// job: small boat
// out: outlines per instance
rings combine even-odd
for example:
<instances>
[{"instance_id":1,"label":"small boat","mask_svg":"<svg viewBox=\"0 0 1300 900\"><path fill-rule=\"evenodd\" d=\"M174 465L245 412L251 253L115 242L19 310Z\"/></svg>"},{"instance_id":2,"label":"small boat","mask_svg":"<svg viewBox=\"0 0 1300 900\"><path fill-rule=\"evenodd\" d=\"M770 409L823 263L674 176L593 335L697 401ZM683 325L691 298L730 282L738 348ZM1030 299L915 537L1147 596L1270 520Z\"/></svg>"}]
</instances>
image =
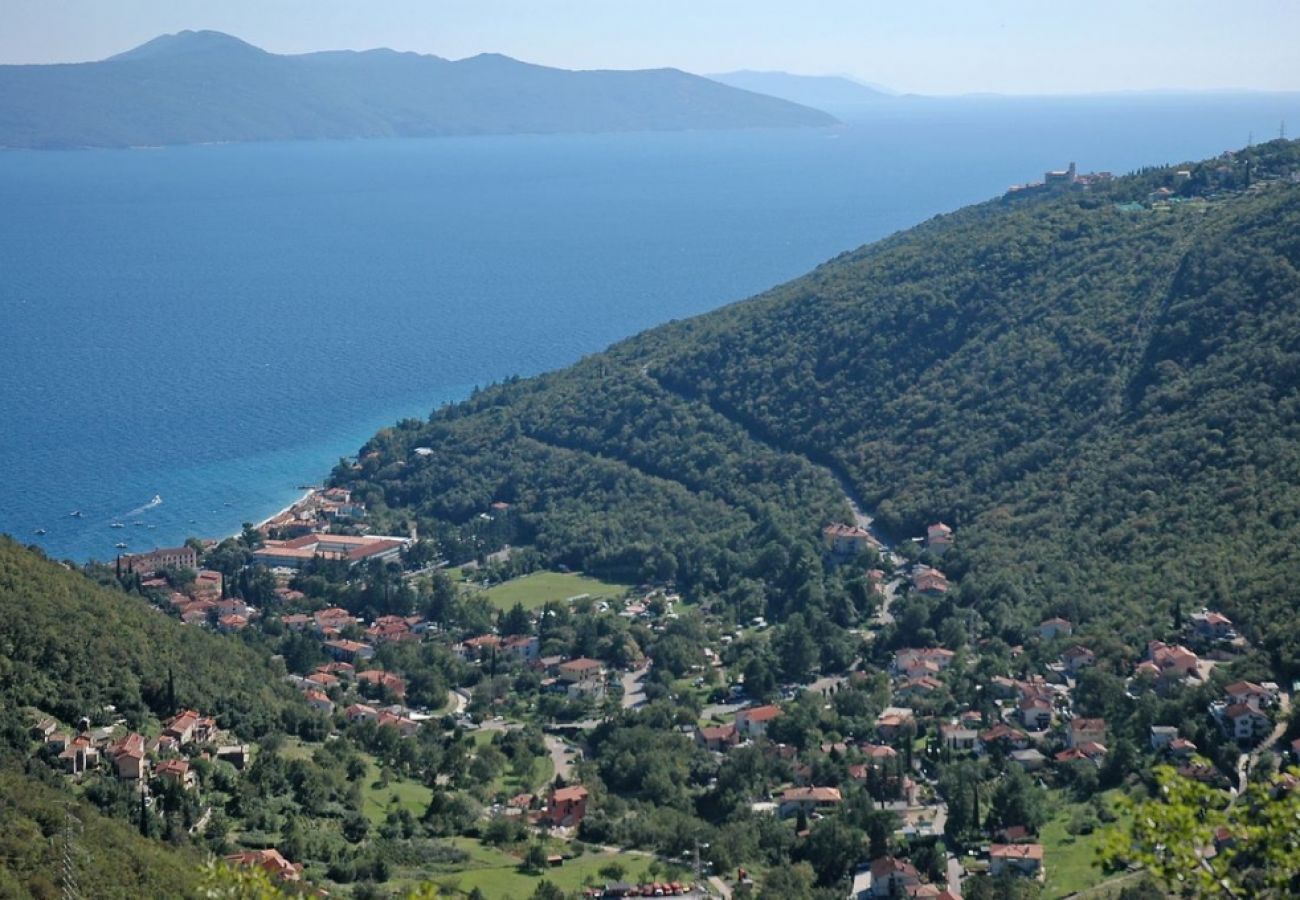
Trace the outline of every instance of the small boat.
<instances>
[{"instance_id":1,"label":"small boat","mask_svg":"<svg viewBox=\"0 0 1300 900\"><path fill-rule=\"evenodd\" d=\"M118 542L115 546L119 549L124 549L128 547L127 543L123 542Z\"/></svg>"},{"instance_id":2,"label":"small boat","mask_svg":"<svg viewBox=\"0 0 1300 900\"><path fill-rule=\"evenodd\" d=\"M75 510L69 514L70 517L79 518L83 518L83 513L79 510Z\"/></svg>"},{"instance_id":3,"label":"small boat","mask_svg":"<svg viewBox=\"0 0 1300 900\"><path fill-rule=\"evenodd\" d=\"M44 528L37 528L34 533L39 536L45 535L49 532Z\"/></svg>"},{"instance_id":4,"label":"small boat","mask_svg":"<svg viewBox=\"0 0 1300 900\"><path fill-rule=\"evenodd\" d=\"M111 527L115 529L120 529L125 527L124 523L118 522L112 522Z\"/></svg>"},{"instance_id":5,"label":"small boat","mask_svg":"<svg viewBox=\"0 0 1300 900\"><path fill-rule=\"evenodd\" d=\"M132 523L134 527L144 527L146 523L142 521L137 521Z\"/></svg>"},{"instance_id":6,"label":"small boat","mask_svg":"<svg viewBox=\"0 0 1300 900\"><path fill-rule=\"evenodd\" d=\"M161 504L163 500L160 494L155 494L151 500L149 505L153 506Z\"/></svg>"}]
</instances>

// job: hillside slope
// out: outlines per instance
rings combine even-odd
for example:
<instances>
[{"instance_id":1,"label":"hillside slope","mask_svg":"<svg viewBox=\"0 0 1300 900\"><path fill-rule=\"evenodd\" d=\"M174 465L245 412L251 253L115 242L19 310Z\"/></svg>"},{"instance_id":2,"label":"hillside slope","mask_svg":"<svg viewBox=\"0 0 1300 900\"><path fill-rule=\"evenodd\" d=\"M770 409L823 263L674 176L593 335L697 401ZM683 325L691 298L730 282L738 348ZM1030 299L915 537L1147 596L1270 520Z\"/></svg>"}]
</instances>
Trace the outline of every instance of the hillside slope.
<instances>
[{"instance_id":1,"label":"hillside slope","mask_svg":"<svg viewBox=\"0 0 1300 900\"><path fill-rule=\"evenodd\" d=\"M5 538L0 538L0 700L9 710L32 706L72 723L82 716L95 717L108 704L133 723L148 715L166 715L168 677L170 671L178 704L216 715L221 726L251 737L281 727L285 709L301 709L291 689L274 677L269 660L236 639L184 625L137 598L98 585L82 575L47 560Z\"/></svg>"},{"instance_id":2,"label":"hillside slope","mask_svg":"<svg viewBox=\"0 0 1300 900\"><path fill-rule=\"evenodd\" d=\"M458 61L388 50L323 52L292 56L275 55L218 32L183 32L162 37L104 61L63 65L0 66L0 147L118 147L239 141L804 126L833 124L832 116L791 102L736 89L673 69L634 71L570 71L533 65L489 53Z\"/></svg>"},{"instance_id":3,"label":"hillside slope","mask_svg":"<svg viewBox=\"0 0 1300 900\"><path fill-rule=\"evenodd\" d=\"M994 628L1014 642L1047 610L1061 611L1098 629L1121 624L1134 639L1166 620L1171 606L1215 603L1264 641L1284 670L1295 670L1299 638L1283 625L1294 618L1300 509L1300 194L1297 144L1277 142L1195 165L1189 182L1163 168L1080 190L1001 199L960 211L843 256L769 293L712 314L649 331L563 372L491 388L423 423L409 422L376 437L359 468L335 471L378 505L460 534L493 499L511 502L522 540L533 540L555 560L592 568L675 575L696 593L731 589L739 579L789 572L792 593L776 605L797 603L821 525L844 514L832 472L841 475L876 509L884 526L903 537L938 517L957 525L961 537L949 567L962 578L957 602L977 607ZM1170 184L1180 202L1146 203L1150 191ZM433 454L409 456L421 444Z\"/></svg>"}]
</instances>

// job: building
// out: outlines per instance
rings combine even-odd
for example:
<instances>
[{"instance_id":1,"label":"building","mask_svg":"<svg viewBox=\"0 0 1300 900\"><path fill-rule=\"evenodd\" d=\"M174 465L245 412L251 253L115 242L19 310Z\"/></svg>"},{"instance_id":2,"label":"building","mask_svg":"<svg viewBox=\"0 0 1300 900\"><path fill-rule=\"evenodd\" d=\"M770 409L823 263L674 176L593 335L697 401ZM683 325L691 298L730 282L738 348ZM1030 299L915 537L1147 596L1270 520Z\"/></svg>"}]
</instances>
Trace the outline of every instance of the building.
<instances>
[{"instance_id":1,"label":"building","mask_svg":"<svg viewBox=\"0 0 1300 900\"><path fill-rule=\"evenodd\" d=\"M173 785L185 790L193 788L197 782L196 774L191 770L188 760L180 759L169 759L158 763L155 767L155 774L165 783Z\"/></svg>"},{"instance_id":2,"label":"building","mask_svg":"<svg viewBox=\"0 0 1300 900\"><path fill-rule=\"evenodd\" d=\"M870 865L870 898L890 898L903 896L907 888L921 884L920 874L914 866L905 860L901 860L891 856L884 856L872 861Z\"/></svg>"},{"instance_id":3,"label":"building","mask_svg":"<svg viewBox=\"0 0 1300 900\"><path fill-rule=\"evenodd\" d=\"M1042 878L1044 874L1043 861L1043 845L1031 843L1027 844L993 844L990 849L990 874L994 877L1005 875L1017 875L1034 878Z\"/></svg>"},{"instance_id":4,"label":"building","mask_svg":"<svg viewBox=\"0 0 1300 900\"><path fill-rule=\"evenodd\" d=\"M405 681L399 676L382 670L374 669L363 671L357 674L356 679L359 684L365 684L381 693L385 692L394 698L400 700L405 698Z\"/></svg>"},{"instance_id":5,"label":"building","mask_svg":"<svg viewBox=\"0 0 1300 900\"><path fill-rule=\"evenodd\" d=\"M950 666L955 656L955 652L944 648L907 648L896 651L893 662L893 672L911 677L920 677L924 675L945 670Z\"/></svg>"},{"instance_id":6,"label":"building","mask_svg":"<svg viewBox=\"0 0 1300 900\"><path fill-rule=\"evenodd\" d=\"M951 548L953 540L953 528L942 522L937 522L927 527L926 544L926 549L937 556L941 556Z\"/></svg>"},{"instance_id":7,"label":"building","mask_svg":"<svg viewBox=\"0 0 1300 900\"><path fill-rule=\"evenodd\" d=\"M1191 616L1191 625L1194 633L1206 640L1216 640L1232 638L1235 634L1234 627L1232 621L1221 613L1204 610Z\"/></svg>"},{"instance_id":8,"label":"building","mask_svg":"<svg viewBox=\"0 0 1300 900\"><path fill-rule=\"evenodd\" d=\"M1273 699L1271 692L1261 685L1246 681L1239 681L1225 687L1224 692L1230 704L1245 704L1258 712Z\"/></svg>"},{"instance_id":9,"label":"building","mask_svg":"<svg viewBox=\"0 0 1300 900\"><path fill-rule=\"evenodd\" d=\"M774 705L765 705L741 710L736 714L735 725L738 732L745 738L756 739L764 737L771 722L780 716L782 712L780 708Z\"/></svg>"},{"instance_id":10,"label":"building","mask_svg":"<svg viewBox=\"0 0 1300 900\"><path fill-rule=\"evenodd\" d=\"M1073 624L1068 620L1057 616L1043 621L1038 627L1038 633L1041 640L1048 641L1063 636L1071 636L1073 632Z\"/></svg>"},{"instance_id":11,"label":"building","mask_svg":"<svg viewBox=\"0 0 1300 900\"><path fill-rule=\"evenodd\" d=\"M586 813L589 796L587 789L579 785L553 789L545 812L541 818L552 825L575 828L579 826Z\"/></svg>"},{"instance_id":12,"label":"building","mask_svg":"<svg viewBox=\"0 0 1300 900\"><path fill-rule=\"evenodd\" d=\"M930 596L938 596L947 593L950 588L950 584L947 578L942 572L929 567L918 566L912 576L912 586L919 593Z\"/></svg>"},{"instance_id":13,"label":"building","mask_svg":"<svg viewBox=\"0 0 1300 900\"><path fill-rule=\"evenodd\" d=\"M1021 700L1018 705L1018 713L1023 727L1030 731L1042 731L1050 726L1052 719L1052 705L1043 698L1030 695Z\"/></svg>"},{"instance_id":14,"label":"building","mask_svg":"<svg viewBox=\"0 0 1300 900\"><path fill-rule=\"evenodd\" d=\"M940 726L939 733L944 746L953 751L960 751L975 750L978 738L978 732L974 729L963 724L945 723Z\"/></svg>"},{"instance_id":15,"label":"building","mask_svg":"<svg viewBox=\"0 0 1300 900\"><path fill-rule=\"evenodd\" d=\"M1048 186L1066 186L1073 185L1077 180L1077 171L1075 162L1070 162L1068 168L1063 170L1050 170L1044 173L1044 184Z\"/></svg>"},{"instance_id":16,"label":"building","mask_svg":"<svg viewBox=\"0 0 1300 900\"><path fill-rule=\"evenodd\" d=\"M1070 675L1076 675L1085 668L1095 665L1097 660L1094 652L1081 645L1074 645L1062 653L1061 662Z\"/></svg>"},{"instance_id":17,"label":"building","mask_svg":"<svg viewBox=\"0 0 1300 900\"><path fill-rule=\"evenodd\" d=\"M882 740L890 741L899 737L906 727L914 721L914 713L912 709L905 707L895 707L891 706L883 710L876 720L875 724L877 733Z\"/></svg>"},{"instance_id":18,"label":"building","mask_svg":"<svg viewBox=\"0 0 1300 900\"><path fill-rule=\"evenodd\" d=\"M124 554L117 557L117 564L121 571L134 573L144 576L154 575L159 569L185 569L198 570L198 554L195 548L190 546L156 549L150 552L134 554Z\"/></svg>"},{"instance_id":19,"label":"building","mask_svg":"<svg viewBox=\"0 0 1300 900\"><path fill-rule=\"evenodd\" d=\"M605 677L604 667L600 661L586 657L569 660L559 665L557 673L560 680L569 684L584 683L598 683L603 684Z\"/></svg>"},{"instance_id":20,"label":"building","mask_svg":"<svg viewBox=\"0 0 1300 900\"><path fill-rule=\"evenodd\" d=\"M1178 736L1178 728L1175 726L1156 726L1152 725L1150 729L1150 746L1153 751L1159 751L1168 747Z\"/></svg>"},{"instance_id":21,"label":"building","mask_svg":"<svg viewBox=\"0 0 1300 900\"><path fill-rule=\"evenodd\" d=\"M1196 653L1181 645L1170 645L1160 641L1152 641L1148 643L1147 654L1149 661L1154 664L1161 677L1181 678L1196 674L1199 661Z\"/></svg>"},{"instance_id":22,"label":"building","mask_svg":"<svg viewBox=\"0 0 1300 900\"><path fill-rule=\"evenodd\" d=\"M332 714L334 709L334 703L326 694L318 689L313 688L304 692L304 696L309 706L313 709L327 715Z\"/></svg>"},{"instance_id":23,"label":"building","mask_svg":"<svg viewBox=\"0 0 1300 900\"><path fill-rule=\"evenodd\" d=\"M288 540L268 540L252 554L252 562L274 568L298 569L313 559L344 561L350 566L371 561L396 561L402 550L412 542L409 538L372 535L353 536L312 533Z\"/></svg>"},{"instance_id":24,"label":"building","mask_svg":"<svg viewBox=\"0 0 1300 900\"><path fill-rule=\"evenodd\" d=\"M839 523L826 526L823 530L824 543L827 551L832 557L842 560L848 560L854 558L874 545L870 533L861 527Z\"/></svg>"},{"instance_id":25,"label":"building","mask_svg":"<svg viewBox=\"0 0 1300 900\"><path fill-rule=\"evenodd\" d=\"M1067 745L1071 748L1077 748L1086 743L1104 744L1106 737L1106 721L1102 718L1078 718L1071 719L1067 733Z\"/></svg>"},{"instance_id":26,"label":"building","mask_svg":"<svg viewBox=\"0 0 1300 900\"><path fill-rule=\"evenodd\" d=\"M841 791L836 787L795 787L784 790L780 797L778 811L780 816L787 817L802 812L806 815L838 806L842 801Z\"/></svg>"},{"instance_id":27,"label":"building","mask_svg":"<svg viewBox=\"0 0 1300 900\"><path fill-rule=\"evenodd\" d=\"M376 650L370 645L357 641L345 639L326 640L322 646L325 652L333 659L337 661L352 663L373 658Z\"/></svg>"},{"instance_id":28,"label":"building","mask_svg":"<svg viewBox=\"0 0 1300 900\"><path fill-rule=\"evenodd\" d=\"M261 868L277 881L288 882L300 881L303 868L301 864L290 863L274 847L262 850L245 852L224 857L226 862L238 866Z\"/></svg>"},{"instance_id":29,"label":"building","mask_svg":"<svg viewBox=\"0 0 1300 900\"><path fill-rule=\"evenodd\" d=\"M117 776L121 780L138 781L145 777L147 773L144 739L142 735L132 732L111 746L105 755L112 762Z\"/></svg>"},{"instance_id":30,"label":"building","mask_svg":"<svg viewBox=\"0 0 1300 900\"><path fill-rule=\"evenodd\" d=\"M738 744L740 740L740 735L737 727L733 724L713 727L702 727L696 729L695 737L697 744L708 750L716 752L722 752Z\"/></svg>"},{"instance_id":31,"label":"building","mask_svg":"<svg viewBox=\"0 0 1300 900\"><path fill-rule=\"evenodd\" d=\"M1229 705L1223 712L1223 719L1228 735L1240 742L1248 742L1268 733L1272 726L1272 722L1267 715L1244 703Z\"/></svg>"},{"instance_id":32,"label":"building","mask_svg":"<svg viewBox=\"0 0 1300 900\"><path fill-rule=\"evenodd\" d=\"M345 717L348 722L354 724L358 722L369 721L376 721L379 715L377 710L370 706L365 704L356 703L349 706L345 711Z\"/></svg>"}]
</instances>

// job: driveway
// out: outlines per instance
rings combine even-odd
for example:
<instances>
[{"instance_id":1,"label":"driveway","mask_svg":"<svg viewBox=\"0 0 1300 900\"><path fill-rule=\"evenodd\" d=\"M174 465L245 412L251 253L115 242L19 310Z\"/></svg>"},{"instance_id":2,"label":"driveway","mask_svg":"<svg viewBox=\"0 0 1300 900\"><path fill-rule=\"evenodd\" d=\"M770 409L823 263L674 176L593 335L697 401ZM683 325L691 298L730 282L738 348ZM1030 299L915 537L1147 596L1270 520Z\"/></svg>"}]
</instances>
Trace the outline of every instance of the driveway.
<instances>
[{"instance_id":1,"label":"driveway","mask_svg":"<svg viewBox=\"0 0 1300 900\"><path fill-rule=\"evenodd\" d=\"M632 709L643 705L646 701L643 680L649 669L648 664L641 668L621 675L622 695L621 705L623 709Z\"/></svg>"}]
</instances>

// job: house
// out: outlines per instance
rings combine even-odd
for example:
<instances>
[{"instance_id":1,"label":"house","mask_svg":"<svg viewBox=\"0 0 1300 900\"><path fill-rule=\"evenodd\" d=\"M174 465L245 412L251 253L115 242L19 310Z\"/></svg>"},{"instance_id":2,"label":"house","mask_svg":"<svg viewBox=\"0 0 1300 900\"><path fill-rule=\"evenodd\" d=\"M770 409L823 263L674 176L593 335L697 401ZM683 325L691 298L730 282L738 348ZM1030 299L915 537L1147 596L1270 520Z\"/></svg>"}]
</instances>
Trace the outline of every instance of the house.
<instances>
[{"instance_id":1,"label":"house","mask_svg":"<svg viewBox=\"0 0 1300 900\"><path fill-rule=\"evenodd\" d=\"M1187 759L1197 752L1197 747L1192 741L1179 737L1171 741L1168 748L1171 755L1179 759Z\"/></svg>"},{"instance_id":2,"label":"house","mask_svg":"<svg viewBox=\"0 0 1300 900\"><path fill-rule=\"evenodd\" d=\"M914 714L912 709L904 707L891 707L886 708L877 718L875 723L878 736L887 741L896 739L909 724L914 721Z\"/></svg>"},{"instance_id":3,"label":"house","mask_svg":"<svg viewBox=\"0 0 1300 900\"><path fill-rule=\"evenodd\" d=\"M1074 645L1062 653L1061 661L1066 670L1072 675L1076 675L1083 669L1096 664L1096 657L1093 651L1081 645Z\"/></svg>"},{"instance_id":4,"label":"house","mask_svg":"<svg viewBox=\"0 0 1300 900\"><path fill-rule=\"evenodd\" d=\"M740 735L736 726L732 724L722 726L697 728L695 735L696 742L705 749L716 752L722 752L739 743Z\"/></svg>"},{"instance_id":5,"label":"house","mask_svg":"<svg viewBox=\"0 0 1300 900\"><path fill-rule=\"evenodd\" d=\"M334 709L334 703L326 694L318 689L313 688L304 692L304 696L309 706L313 709L327 715L332 714Z\"/></svg>"},{"instance_id":6,"label":"house","mask_svg":"<svg viewBox=\"0 0 1300 900\"><path fill-rule=\"evenodd\" d=\"M1048 641L1064 636L1071 636L1073 632L1073 625L1068 619L1057 617L1044 620L1038 627L1038 634L1041 640Z\"/></svg>"},{"instance_id":7,"label":"house","mask_svg":"<svg viewBox=\"0 0 1300 900\"><path fill-rule=\"evenodd\" d=\"M329 672L323 671L317 671L305 678L305 682L314 685L320 690L327 691L335 687L339 687L341 683L339 678Z\"/></svg>"},{"instance_id":8,"label":"house","mask_svg":"<svg viewBox=\"0 0 1300 900\"><path fill-rule=\"evenodd\" d=\"M1247 681L1240 681L1228 685L1224 688L1224 692L1230 704L1245 704L1258 711L1273 699L1270 693L1264 686Z\"/></svg>"},{"instance_id":9,"label":"house","mask_svg":"<svg viewBox=\"0 0 1300 900\"><path fill-rule=\"evenodd\" d=\"M859 748L864 755L874 764L883 764L897 758L897 752L894 748L887 745L864 742Z\"/></svg>"},{"instance_id":10,"label":"house","mask_svg":"<svg viewBox=\"0 0 1300 900\"><path fill-rule=\"evenodd\" d=\"M1269 732L1273 724L1268 716L1245 703L1231 704L1223 711L1223 716L1229 736L1240 742L1250 741Z\"/></svg>"},{"instance_id":11,"label":"house","mask_svg":"<svg viewBox=\"0 0 1300 900\"><path fill-rule=\"evenodd\" d=\"M298 632L303 631L308 625L312 623L313 619L305 614L289 614L281 617L281 622L286 629Z\"/></svg>"},{"instance_id":12,"label":"house","mask_svg":"<svg viewBox=\"0 0 1300 900\"><path fill-rule=\"evenodd\" d=\"M546 810L541 818L553 825L577 828L585 816L589 797L587 789L579 785L553 789Z\"/></svg>"},{"instance_id":13,"label":"house","mask_svg":"<svg viewBox=\"0 0 1300 900\"><path fill-rule=\"evenodd\" d=\"M87 735L80 734L70 740L60 753L58 758L65 769L72 774L80 774L98 765L100 754Z\"/></svg>"},{"instance_id":14,"label":"house","mask_svg":"<svg viewBox=\"0 0 1300 900\"><path fill-rule=\"evenodd\" d=\"M926 537L926 549L937 556L942 556L952 546L953 534L953 529L941 521L928 526Z\"/></svg>"},{"instance_id":15,"label":"house","mask_svg":"<svg viewBox=\"0 0 1300 900\"><path fill-rule=\"evenodd\" d=\"M356 703L347 707L345 711L345 717L348 722L353 724L364 721L376 721L379 715L376 709L364 704Z\"/></svg>"},{"instance_id":16,"label":"house","mask_svg":"<svg viewBox=\"0 0 1300 900\"><path fill-rule=\"evenodd\" d=\"M1007 751L1025 749L1029 747L1029 740L1026 734L1003 723L999 723L978 735L977 751L982 754L988 752L990 748L997 746Z\"/></svg>"},{"instance_id":17,"label":"house","mask_svg":"<svg viewBox=\"0 0 1300 900\"><path fill-rule=\"evenodd\" d=\"M324 633L329 629L340 631L349 625L357 623L357 619L346 610L338 607L332 607L312 613L312 617L315 627L318 632Z\"/></svg>"},{"instance_id":18,"label":"house","mask_svg":"<svg viewBox=\"0 0 1300 900\"><path fill-rule=\"evenodd\" d=\"M380 711L375 720L377 727L383 727L387 726L396 729L401 737L412 737L419 731L419 723L409 718L385 711Z\"/></svg>"},{"instance_id":19,"label":"house","mask_svg":"<svg viewBox=\"0 0 1300 900\"><path fill-rule=\"evenodd\" d=\"M1076 748L1085 743L1104 744L1106 736L1106 721L1101 718L1088 718L1076 717L1070 721L1066 736L1068 748Z\"/></svg>"},{"instance_id":20,"label":"house","mask_svg":"<svg viewBox=\"0 0 1300 900\"><path fill-rule=\"evenodd\" d=\"M593 681L603 681L605 674L602 663L598 660L587 658L577 658L561 663L558 669L558 677L563 681L571 683Z\"/></svg>"},{"instance_id":21,"label":"house","mask_svg":"<svg viewBox=\"0 0 1300 900\"><path fill-rule=\"evenodd\" d=\"M1035 772L1043 768L1046 763L1046 758L1038 749L1031 747L1026 749L1014 750L1009 754L1011 760L1019 765L1027 772Z\"/></svg>"},{"instance_id":22,"label":"house","mask_svg":"<svg viewBox=\"0 0 1300 900\"><path fill-rule=\"evenodd\" d=\"M950 584L946 576L938 570L924 566L918 566L914 571L912 577L912 586L918 593L929 596L939 596L947 593L950 588Z\"/></svg>"},{"instance_id":23,"label":"house","mask_svg":"<svg viewBox=\"0 0 1300 900\"><path fill-rule=\"evenodd\" d=\"M249 619L245 616L236 614L228 614L218 618L217 624L218 630L224 633L229 634L235 633L241 631L247 627L249 623Z\"/></svg>"},{"instance_id":24,"label":"house","mask_svg":"<svg viewBox=\"0 0 1300 900\"><path fill-rule=\"evenodd\" d=\"M356 679L359 684L364 684L380 692L385 692L389 695L399 700L405 698L405 681L400 676L381 670L376 669L363 671L357 674Z\"/></svg>"},{"instance_id":25,"label":"house","mask_svg":"<svg viewBox=\"0 0 1300 900\"><path fill-rule=\"evenodd\" d=\"M106 755L113 765L118 778L123 780L137 781L145 777L146 773L145 741L142 735L132 732L109 747Z\"/></svg>"},{"instance_id":26,"label":"house","mask_svg":"<svg viewBox=\"0 0 1300 900\"><path fill-rule=\"evenodd\" d=\"M1160 751L1168 747L1178 736L1178 728L1175 726L1156 726L1152 725L1150 729L1150 746L1153 751Z\"/></svg>"},{"instance_id":27,"label":"house","mask_svg":"<svg viewBox=\"0 0 1300 900\"><path fill-rule=\"evenodd\" d=\"M303 868L301 864L290 863L274 848L240 853L223 857L230 865L261 868L274 879L282 882L295 882L301 879Z\"/></svg>"},{"instance_id":28,"label":"house","mask_svg":"<svg viewBox=\"0 0 1300 900\"><path fill-rule=\"evenodd\" d=\"M58 730L58 722L54 719L50 717L44 717L29 729L30 736L35 740L47 741L49 737Z\"/></svg>"},{"instance_id":29,"label":"house","mask_svg":"<svg viewBox=\"0 0 1300 900\"><path fill-rule=\"evenodd\" d=\"M927 696L943 689L944 683L931 675L925 675L917 677L910 678L895 690L895 695L901 699Z\"/></svg>"},{"instance_id":30,"label":"house","mask_svg":"<svg viewBox=\"0 0 1300 900\"><path fill-rule=\"evenodd\" d=\"M940 737L944 746L953 751L963 751L974 750L978 739L978 732L974 729L962 724L946 723L939 726Z\"/></svg>"},{"instance_id":31,"label":"house","mask_svg":"<svg viewBox=\"0 0 1300 900\"><path fill-rule=\"evenodd\" d=\"M869 896L873 898L889 898L901 896L907 888L921 883L919 871L910 863L891 856L883 856L872 861L870 865L871 884Z\"/></svg>"},{"instance_id":32,"label":"house","mask_svg":"<svg viewBox=\"0 0 1300 900\"><path fill-rule=\"evenodd\" d=\"M165 723L161 736L182 746L191 743L202 743L211 739L216 733L215 721L211 718L202 716L195 710L184 710Z\"/></svg>"},{"instance_id":33,"label":"house","mask_svg":"<svg viewBox=\"0 0 1300 900\"><path fill-rule=\"evenodd\" d=\"M322 648L333 660L352 663L373 658L376 650L368 644L353 640L345 639L323 641Z\"/></svg>"},{"instance_id":34,"label":"house","mask_svg":"<svg viewBox=\"0 0 1300 900\"><path fill-rule=\"evenodd\" d=\"M1204 610L1191 616L1191 624L1194 634L1206 640L1216 640L1232 638L1235 634L1234 627L1232 621L1221 613Z\"/></svg>"},{"instance_id":35,"label":"house","mask_svg":"<svg viewBox=\"0 0 1300 900\"><path fill-rule=\"evenodd\" d=\"M492 634L485 634L467 639L456 646L455 651L458 657L466 661L472 661L487 658L500 647L502 640L499 636Z\"/></svg>"},{"instance_id":36,"label":"house","mask_svg":"<svg viewBox=\"0 0 1300 900\"><path fill-rule=\"evenodd\" d=\"M534 661L538 657L540 650L540 642L538 637L533 635L516 635L505 639L501 645L502 652L512 658L528 662Z\"/></svg>"},{"instance_id":37,"label":"house","mask_svg":"<svg viewBox=\"0 0 1300 900\"><path fill-rule=\"evenodd\" d=\"M193 789L197 782L196 775L191 769L188 761L181 759L168 759L158 763L155 767L155 775L165 783L178 787L183 790Z\"/></svg>"},{"instance_id":38,"label":"house","mask_svg":"<svg viewBox=\"0 0 1300 900\"><path fill-rule=\"evenodd\" d=\"M895 675L905 674L911 677L919 677L929 671L944 671L951 665L956 653L945 648L906 648L896 651L892 667ZM931 665L932 669L921 668L927 664Z\"/></svg>"},{"instance_id":39,"label":"house","mask_svg":"<svg viewBox=\"0 0 1300 900\"><path fill-rule=\"evenodd\" d=\"M778 810L780 816L787 817L801 812L807 814L836 807L842 802L842 795L838 787L795 787L786 789L780 796Z\"/></svg>"},{"instance_id":40,"label":"house","mask_svg":"<svg viewBox=\"0 0 1300 900\"><path fill-rule=\"evenodd\" d=\"M185 569L196 570L198 566L198 554L196 548L188 546L156 549L147 553L125 554L117 556L117 565L120 571L134 573L144 576L154 575L159 569Z\"/></svg>"},{"instance_id":41,"label":"house","mask_svg":"<svg viewBox=\"0 0 1300 900\"><path fill-rule=\"evenodd\" d=\"M1160 641L1152 641L1148 643L1147 654L1149 661L1153 663L1160 672L1161 677L1183 678L1191 674L1196 674L1199 660L1194 652L1182 645L1170 645Z\"/></svg>"},{"instance_id":42,"label":"house","mask_svg":"<svg viewBox=\"0 0 1300 900\"><path fill-rule=\"evenodd\" d=\"M827 552L833 557L842 560L853 559L874 545L870 533L861 527L838 523L826 526L823 530L823 536Z\"/></svg>"},{"instance_id":43,"label":"house","mask_svg":"<svg viewBox=\"0 0 1300 900\"><path fill-rule=\"evenodd\" d=\"M1038 696L1027 696L1019 702L1017 710L1022 724L1028 731L1042 731L1050 726L1052 719L1052 707L1050 703Z\"/></svg>"},{"instance_id":44,"label":"house","mask_svg":"<svg viewBox=\"0 0 1300 900\"><path fill-rule=\"evenodd\" d=\"M1042 878L1044 874L1043 863L1043 848L1041 844L1030 843L1026 844L994 844L989 849L990 863L989 873L995 878L1004 875L1017 875L1035 878Z\"/></svg>"},{"instance_id":45,"label":"house","mask_svg":"<svg viewBox=\"0 0 1300 900\"><path fill-rule=\"evenodd\" d=\"M735 726L739 733L748 739L756 739L764 737L771 722L780 716L782 712L780 708L774 705L766 705L741 710L736 714Z\"/></svg>"}]
</instances>

